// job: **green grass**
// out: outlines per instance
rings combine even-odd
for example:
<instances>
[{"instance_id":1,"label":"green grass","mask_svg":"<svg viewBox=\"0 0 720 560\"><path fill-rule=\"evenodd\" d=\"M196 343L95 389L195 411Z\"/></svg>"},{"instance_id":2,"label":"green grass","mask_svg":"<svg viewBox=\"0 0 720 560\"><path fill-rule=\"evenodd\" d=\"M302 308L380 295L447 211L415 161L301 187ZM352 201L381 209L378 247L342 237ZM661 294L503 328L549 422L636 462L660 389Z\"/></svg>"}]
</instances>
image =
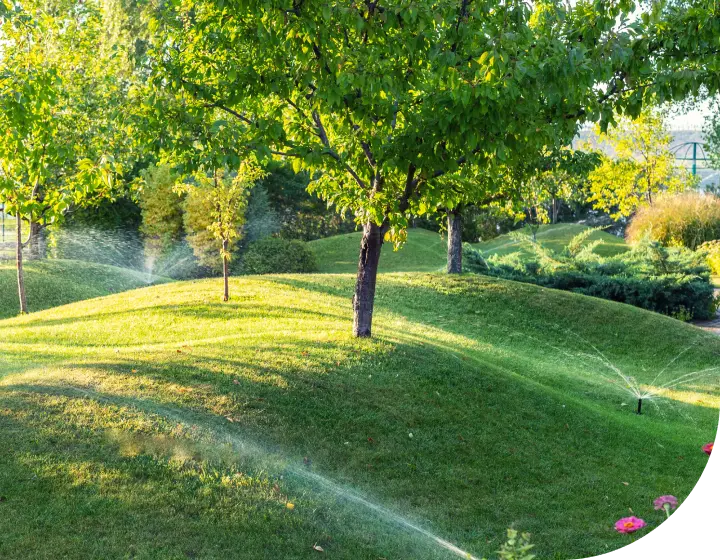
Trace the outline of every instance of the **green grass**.
<instances>
[{"instance_id":1,"label":"green grass","mask_svg":"<svg viewBox=\"0 0 720 560\"><path fill-rule=\"evenodd\" d=\"M689 347L660 380L716 365L720 339L675 320L611 302L486 277L398 273L379 276L373 340L350 338L353 275L302 275L235 278L231 284L232 301L222 304L220 279L151 286L0 322L0 557L17 559L92 558L177 559L316 559L315 544L336 560L447 558L437 546L335 494L316 474L403 515L478 556L496 551L509 524L531 532L540 558L563 559L598 555L629 543L611 525L631 509L654 529L665 516L652 508L652 499L664 493L686 498L708 461L699 448L716 434L720 393L705 379L669 393L659 409L646 402L644 416L633 415L633 399L622 391L592 349L578 337L592 340L611 362L649 386L665 365Z\"/></svg>"},{"instance_id":2,"label":"green grass","mask_svg":"<svg viewBox=\"0 0 720 560\"><path fill-rule=\"evenodd\" d=\"M69 303L123 291L147 285L148 275L133 270L85 262L64 260L44 260L40 261L27 261L24 266L26 291L29 312L37 311ZM0 263L0 319L15 316L18 311L18 300L15 263ZM152 278L156 283L159 278Z\"/></svg>"},{"instance_id":3,"label":"green grass","mask_svg":"<svg viewBox=\"0 0 720 560\"><path fill-rule=\"evenodd\" d=\"M398 251L394 251L391 244L386 244L383 249L379 269L384 272L433 272L445 269L447 255L447 239L436 233L418 228L409 230L407 243ZM357 261L361 236L361 231L313 241L310 244L318 257L319 271L325 273L354 273L357 269ZM537 238L540 243L556 251L562 250L574 236L588 228L581 224L557 224L541 226ZM513 239L508 235L502 235L490 241L474 244L486 257L494 254L503 255L516 252L528 255L530 250L521 242ZM590 236L590 240L600 240L604 242L595 250L599 255L608 256L627 250L627 246L622 238L598 230Z\"/></svg>"},{"instance_id":4,"label":"green grass","mask_svg":"<svg viewBox=\"0 0 720 560\"><path fill-rule=\"evenodd\" d=\"M561 251L567 246L571 239L589 227L581 224L568 224L545 225L540 226L537 236L537 241L542 245L556 251ZM505 234L489 241L473 244L474 247L482 251L485 256L497 255L502 256L510 253L519 252L526 255L530 253L529 249L524 243ZM601 240L603 242L594 250L598 254L604 256L611 256L626 251L628 248L623 238L601 231L596 231L590 235L589 241ZM524 232L530 235L530 228L525 228Z\"/></svg>"},{"instance_id":5,"label":"green grass","mask_svg":"<svg viewBox=\"0 0 720 560\"><path fill-rule=\"evenodd\" d=\"M409 229L407 242L400 250L394 251L391 243L386 243L383 248L380 263L380 270L386 272L431 272L444 269L446 265L447 253L447 241L437 233L418 228ZM361 236L361 232L355 232L335 236L310 242L310 245L316 253L319 265L319 271L325 273L355 273L358 265L358 258Z\"/></svg>"}]
</instances>

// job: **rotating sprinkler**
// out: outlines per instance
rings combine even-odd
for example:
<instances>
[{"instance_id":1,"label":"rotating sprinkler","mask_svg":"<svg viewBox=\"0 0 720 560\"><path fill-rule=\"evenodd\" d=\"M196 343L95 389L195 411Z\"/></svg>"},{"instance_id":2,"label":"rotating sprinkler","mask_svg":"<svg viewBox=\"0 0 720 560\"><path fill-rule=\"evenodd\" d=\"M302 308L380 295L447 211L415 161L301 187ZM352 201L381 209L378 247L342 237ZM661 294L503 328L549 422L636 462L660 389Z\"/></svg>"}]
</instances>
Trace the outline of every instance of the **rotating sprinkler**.
<instances>
[{"instance_id":1,"label":"rotating sprinkler","mask_svg":"<svg viewBox=\"0 0 720 560\"><path fill-rule=\"evenodd\" d=\"M643 400L642 398L638 398L637 410L637 414L640 415L642 414L642 406Z\"/></svg>"}]
</instances>

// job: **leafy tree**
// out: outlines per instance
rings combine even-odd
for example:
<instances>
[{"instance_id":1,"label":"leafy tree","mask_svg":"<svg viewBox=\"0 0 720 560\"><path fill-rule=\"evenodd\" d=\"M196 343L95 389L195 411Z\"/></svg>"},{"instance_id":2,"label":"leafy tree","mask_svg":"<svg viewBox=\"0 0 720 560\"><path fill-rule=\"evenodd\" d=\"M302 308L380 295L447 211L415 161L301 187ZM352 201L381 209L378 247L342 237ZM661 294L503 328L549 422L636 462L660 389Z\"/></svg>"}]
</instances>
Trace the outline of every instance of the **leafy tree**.
<instances>
[{"instance_id":1,"label":"leafy tree","mask_svg":"<svg viewBox=\"0 0 720 560\"><path fill-rule=\"evenodd\" d=\"M224 279L224 292L223 301L229 301L229 265L233 248L242 237L242 227L245 221L245 212L250 191L255 184L263 175L262 171L253 161L244 161L234 176L223 170L214 169L210 175L200 172L196 173L193 181L176 186L177 191L186 195L184 206L184 223L188 236L188 240L200 262L205 265L211 265L217 262L211 255L219 255Z\"/></svg>"},{"instance_id":2,"label":"leafy tree","mask_svg":"<svg viewBox=\"0 0 720 560\"><path fill-rule=\"evenodd\" d=\"M182 197L176 192L175 187L179 179L169 165L153 165L143 172L139 196L142 215L142 222L140 229L145 239L146 254L151 258L158 258L172 248L181 238L183 234L183 220Z\"/></svg>"},{"instance_id":3,"label":"leafy tree","mask_svg":"<svg viewBox=\"0 0 720 560\"><path fill-rule=\"evenodd\" d=\"M613 219L627 218L633 215L640 206L653 203L653 199L659 192L678 193L694 186L695 180L687 170L677 165L675 156L670 149L671 135L668 131L662 114L655 110L648 110L635 120L621 119L618 125L603 133L598 130L599 141L608 145L615 153L614 157L604 156L599 167L590 173L590 199L596 209L609 213Z\"/></svg>"},{"instance_id":4,"label":"leafy tree","mask_svg":"<svg viewBox=\"0 0 720 560\"><path fill-rule=\"evenodd\" d=\"M306 169L314 180L309 188L340 210L352 213L363 229L353 307L355 336L370 336L377 271L382 244L387 239L401 244L410 218L445 202L446 187L438 180L469 164L486 170L523 160L527 154L569 143L581 118L611 122L616 108L637 116L644 100L678 98L704 86L715 92L720 82L714 60L707 71L704 61L714 56L717 41L716 6L701 2L654 6L640 18L629 19L636 9L633 1L582 1L570 6L552 0L533 4L437 0L337 3L303 0L170 0L163 11L155 53L156 88L185 94L185 106L219 109L244 129L246 143L293 159L296 170Z\"/></svg>"},{"instance_id":5,"label":"leafy tree","mask_svg":"<svg viewBox=\"0 0 720 560\"><path fill-rule=\"evenodd\" d=\"M30 241L22 241L22 221L31 223L31 239L38 234L38 225L60 222L71 205L86 205L111 194L115 175L121 168L105 151L117 133L113 114L107 102L118 92L110 75L95 73L93 46L100 26L97 12L91 4L57 1L49 6L29 1L21 5L16 3L0 20L1 57L3 70L0 74L0 129L8 132L0 136L0 202L4 203L8 212L16 216L18 287L21 313L28 311L24 287L22 247Z\"/></svg>"}]
</instances>

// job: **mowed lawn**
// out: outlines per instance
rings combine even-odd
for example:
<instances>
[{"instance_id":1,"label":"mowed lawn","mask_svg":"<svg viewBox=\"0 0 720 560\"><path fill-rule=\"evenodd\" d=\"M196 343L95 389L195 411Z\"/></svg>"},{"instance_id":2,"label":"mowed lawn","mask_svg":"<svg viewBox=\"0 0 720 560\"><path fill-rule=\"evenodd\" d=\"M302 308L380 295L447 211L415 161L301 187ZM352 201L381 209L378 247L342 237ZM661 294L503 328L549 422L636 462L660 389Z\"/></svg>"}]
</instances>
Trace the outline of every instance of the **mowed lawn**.
<instances>
[{"instance_id":1,"label":"mowed lawn","mask_svg":"<svg viewBox=\"0 0 720 560\"><path fill-rule=\"evenodd\" d=\"M37 311L77 301L124 291L168 280L157 277L151 277L139 271L92 263L67 260L47 260L38 261L27 261L24 266L27 303L30 312ZM0 262L0 319L18 315L19 309L15 262Z\"/></svg>"},{"instance_id":2,"label":"mowed lawn","mask_svg":"<svg viewBox=\"0 0 720 560\"><path fill-rule=\"evenodd\" d=\"M392 244L386 243L383 248L379 269L386 272L433 272L445 270L447 260L447 237L421 228L409 229L407 243L399 250L393 250ZM318 257L320 273L354 273L357 269L361 232L349 233L309 242ZM537 241L542 245L559 252L569 243L572 238L589 228L581 224L557 224L541 226L537 234ZM481 250L484 256L501 255L517 252L528 256L531 250L526 244L506 234L486 242L471 244L476 248ZM598 240L603 241L595 250L600 256L611 256L629 249L623 239L602 231L592 233L586 243ZM525 233L531 233L526 228Z\"/></svg>"},{"instance_id":3,"label":"mowed lawn","mask_svg":"<svg viewBox=\"0 0 720 560\"><path fill-rule=\"evenodd\" d=\"M373 340L357 340L350 337L353 275L324 274L233 278L230 302L222 304L220 279L153 286L0 321L0 558L271 559L283 558L412 559L453 557L430 539L401 525L396 513L479 557L494 553L509 525L531 532L540 558L579 558L604 553L629 543L612 525L631 510L656 528L665 515L652 509L652 499L664 493L686 498L708 461L699 447L715 437L720 401L716 375L699 378L665 392L667 400L646 403L643 416L633 414L634 401L611 370L617 368L656 388L685 373L717 367L720 339L672 319L611 302L486 277L396 273L379 276Z\"/></svg>"},{"instance_id":4,"label":"mowed lawn","mask_svg":"<svg viewBox=\"0 0 720 560\"><path fill-rule=\"evenodd\" d=\"M536 234L537 243L556 252L562 251L575 236L588 229L584 224L561 223L540 226ZM532 250L521 240L516 239L507 234L505 234L489 241L472 244L475 248L481 250L485 256L496 255L500 256L516 252L528 255ZM603 241L594 250L599 256L612 256L628 250L628 246L623 238L599 230L592 233L586 242ZM525 227L521 232L531 236L530 229Z\"/></svg>"},{"instance_id":5,"label":"mowed lawn","mask_svg":"<svg viewBox=\"0 0 720 560\"><path fill-rule=\"evenodd\" d=\"M380 265L381 271L404 272L418 271L423 272L433 272L445 269L447 260L447 240L438 233L418 228L413 228L408 231L407 242L398 250L394 250L392 243L385 243L382 250ZM362 232L354 232L312 241L310 245L318 257L319 271L325 273L355 273L357 270L361 236Z\"/></svg>"}]
</instances>

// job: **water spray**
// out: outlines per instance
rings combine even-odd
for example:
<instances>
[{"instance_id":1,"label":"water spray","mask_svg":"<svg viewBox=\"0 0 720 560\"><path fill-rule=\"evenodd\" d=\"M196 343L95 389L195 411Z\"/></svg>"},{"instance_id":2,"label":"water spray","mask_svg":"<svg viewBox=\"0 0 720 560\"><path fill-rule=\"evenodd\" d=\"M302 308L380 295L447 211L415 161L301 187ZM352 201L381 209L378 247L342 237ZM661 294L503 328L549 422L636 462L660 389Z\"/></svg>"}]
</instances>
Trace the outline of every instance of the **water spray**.
<instances>
[{"instance_id":1,"label":"water spray","mask_svg":"<svg viewBox=\"0 0 720 560\"><path fill-rule=\"evenodd\" d=\"M237 435L224 426L212 426L217 419L205 418L201 414L179 410L155 403L146 398L112 397L100 394L93 390L75 386L65 386L64 392L101 402L116 404L120 402L141 411L155 414L182 425L192 427L203 425L205 432L212 440L229 445L233 452L273 461L272 457L257 444ZM279 467L283 463L284 470L294 478L315 486L335 496L362 507L387 523L393 523L427 539L437 546L467 560L481 560L471 554L419 525L383 506L373 502L356 492L302 466L289 464L280 459L275 466Z\"/></svg>"}]
</instances>

